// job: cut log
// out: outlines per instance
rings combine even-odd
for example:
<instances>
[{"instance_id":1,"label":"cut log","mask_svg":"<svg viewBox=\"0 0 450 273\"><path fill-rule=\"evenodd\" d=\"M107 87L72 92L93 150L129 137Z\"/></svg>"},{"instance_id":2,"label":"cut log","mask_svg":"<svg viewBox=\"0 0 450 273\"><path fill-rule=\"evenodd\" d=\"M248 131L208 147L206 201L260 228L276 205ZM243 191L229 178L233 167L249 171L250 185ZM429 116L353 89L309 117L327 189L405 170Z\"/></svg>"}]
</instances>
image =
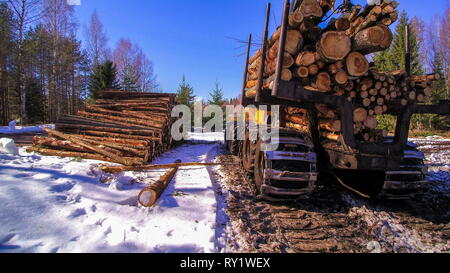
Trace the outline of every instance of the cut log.
<instances>
[{"instance_id":1,"label":"cut log","mask_svg":"<svg viewBox=\"0 0 450 273\"><path fill-rule=\"evenodd\" d=\"M347 72L352 76L359 77L364 75L368 73L369 68L369 64L365 56L358 52L352 52L347 56L346 60L346 64Z\"/></svg>"},{"instance_id":2,"label":"cut log","mask_svg":"<svg viewBox=\"0 0 450 273\"><path fill-rule=\"evenodd\" d=\"M330 75L326 72L322 72L318 74L315 81L315 87L317 87L320 91L325 92L331 91L331 80Z\"/></svg>"},{"instance_id":3,"label":"cut log","mask_svg":"<svg viewBox=\"0 0 450 273\"><path fill-rule=\"evenodd\" d=\"M353 38L352 51L358 51L363 54L368 54L384 50L390 47L393 40L393 35L390 29L383 25L378 25L365 29L356 34Z\"/></svg>"},{"instance_id":4,"label":"cut log","mask_svg":"<svg viewBox=\"0 0 450 273\"><path fill-rule=\"evenodd\" d=\"M104 161L111 162L111 158L97 154L86 153L74 152L59 150L45 148L35 147L29 147L28 149L27 147L27 152L36 152L43 155L50 156L68 157L79 158L87 159ZM144 162L140 162L134 158L125 158L124 156L123 160L130 161L135 161L137 165L138 164L142 164Z\"/></svg>"},{"instance_id":5,"label":"cut log","mask_svg":"<svg viewBox=\"0 0 450 273\"><path fill-rule=\"evenodd\" d=\"M303 52L299 53L297 57L295 62L297 66L308 66L316 62L314 52L306 51Z\"/></svg>"},{"instance_id":6,"label":"cut log","mask_svg":"<svg viewBox=\"0 0 450 273\"><path fill-rule=\"evenodd\" d=\"M319 71L319 66L317 64L313 64L308 67L309 73L311 75L317 75Z\"/></svg>"},{"instance_id":7,"label":"cut log","mask_svg":"<svg viewBox=\"0 0 450 273\"><path fill-rule=\"evenodd\" d=\"M290 54L286 52L285 53L283 59L283 68L290 68L295 63L294 59L291 54Z\"/></svg>"},{"instance_id":8,"label":"cut log","mask_svg":"<svg viewBox=\"0 0 450 273\"><path fill-rule=\"evenodd\" d=\"M305 18L321 18L323 15L323 10L317 0L303 0L299 8L300 12L301 11Z\"/></svg>"},{"instance_id":9,"label":"cut log","mask_svg":"<svg viewBox=\"0 0 450 273\"><path fill-rule=\"evenodd\" d=\"M297 68L297 72L296 75L301 78L307 78L309 75L309 71L308 67L304 67L302 66Z\"/></svg>"},{"instance_id":10,"label":"cut log","mask_svg":"<svg viewBox=\"0 0 450 273\"><path fill-rule=\"evenodd\" d=\"M290 81L292 80L292 76L293 76L291 71L290 70L285 68L285 69L282 70L281 76L281 80L286 81Z\"/></svg>"},{"instance_id":11,"label":"cut log","mask_svg":"<svg viewBox=\"0 0 450 273\"><path fill-rule=\"evenodd\" d=\"M341 130L341 121L339 120L320 120L319 123L319 127L324 130L326 130L332 132L340 132Z\"/></svg>"},{"instance_id":12,"label":"cut log","mask_svg":"<svg viewBox=\"0 0 450 273\"><path fill-rule=\"evenodd\" d=\"M337 83L342 85L346 83L349 79L348 74L343 70L339 70L341 71L337 72L335 76L334 77L334 78Z\"/></svg>"},{"instance_id":13,"label":"cut log","mask_svg":"<svg viewBox=\"0 0 450 273\"><path fill-rule=\"evenodd\" d=\"M362 108L356 108L358 109L354 110L354 122L363 122L367 119L368 115L368 113L366 109Z\"/></svg>"},{"instance_id":14,"label":"cut log","mask_svg":"<svg viewBox=\"0 0 450 273\"><path fill-rule=\"evenodd\" d=\"M285 45L285 51L295 56L303 44L303 38L300 32L296 30L289 30L287 33L287 35Z\"/></svg>"},{"instance_id":15,"label":"cut log","mask_svg":"<svg viewBox=\"0 0 450 273\"><path fill-rule=\"evenodd\" d=\"M317 51L321 56L324 61L329 62L335 62L344 59L348 55L351 50L351 40L344 32L336 31L330 31L324 33L320 39L316 46Z\"/></svg>"},{"instance_id":16,"label":"cut log","mask_svg":"<svg viewBox=\"0 0 450 273\"><path fill-rule=\"evenodd\" d=\"M303 13L301 11L297 10L289 15L289 25L290 27L295 29L298 28L303 21L304 17Z\"/></svg>"},{"instance_id":17,"label":"cut log","mask_svg":"<svg viewBox=\"0 0 450 273\"><path fill-rule=\"evenodd\" d=\"M155 182L149 187L146 188L141 191L138 196L138 203L144 207L150 207L154 206L175 175L179 167L175 167L170 169L162 176Z\"/></svg>"},{"instance_id":18,"label":"cut log","mask_svg":"<svg viewBox=\"0 0 450 273\"><path fill-rule=\"evenodd\" d=\"M365 123L363 123L366 128L373 129L377 128L378 124L378 123L377 119L372 116L368 116L364 122Z\"/></svg>"}]
</instances>

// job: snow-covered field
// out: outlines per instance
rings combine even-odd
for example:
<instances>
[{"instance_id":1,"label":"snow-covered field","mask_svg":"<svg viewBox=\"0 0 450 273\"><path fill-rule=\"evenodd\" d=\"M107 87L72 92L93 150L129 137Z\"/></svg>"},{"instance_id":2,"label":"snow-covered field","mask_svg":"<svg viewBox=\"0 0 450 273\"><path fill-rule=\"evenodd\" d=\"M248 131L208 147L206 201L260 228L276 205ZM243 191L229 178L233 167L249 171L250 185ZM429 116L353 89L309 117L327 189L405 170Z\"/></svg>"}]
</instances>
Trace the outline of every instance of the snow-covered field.
<instances>
[{"instance_id":1,"label":"snow-covered field","mask_svg":"<svg viewBox=\"0 0 450 273\"><path fill-rule=\"evenodd\" d=\"M221 249L220 241L223 223L218 223L216 209L224 207L220 198L216 197L215 186L210 178L209 170L204 167L189 167L181 168L167 190L154 208L142 208L137 205L138 192L157 179L164 172L156 171L141 173L129 172L114 176L104 174L95 168L102 162L90 160L78 160L29 154L22 147L17 155L0 154L0 252L199 252L215 252ZM185 144L166 153L153 163L172 163L179 158L184 162L204 162L212 159L219 144L213 142L198 144ZM203 141L211 139L207 136L201 136Z\"/></svg>"},{"instance_id":2,"label":"snow-covered field","mask_svg":"<svg viewBox=\"0 0 450 273\"><path fill-rule=\"evenodd\" d=\"M44 128L48 128L53 129L55 125L51 124L44 125L28 126L16 126L15 122L11 122L10 121L9 126L1 126L0 129L0 134L13 134L34 133L39 133L44 132Z\"/></svg>"}]
</instances>

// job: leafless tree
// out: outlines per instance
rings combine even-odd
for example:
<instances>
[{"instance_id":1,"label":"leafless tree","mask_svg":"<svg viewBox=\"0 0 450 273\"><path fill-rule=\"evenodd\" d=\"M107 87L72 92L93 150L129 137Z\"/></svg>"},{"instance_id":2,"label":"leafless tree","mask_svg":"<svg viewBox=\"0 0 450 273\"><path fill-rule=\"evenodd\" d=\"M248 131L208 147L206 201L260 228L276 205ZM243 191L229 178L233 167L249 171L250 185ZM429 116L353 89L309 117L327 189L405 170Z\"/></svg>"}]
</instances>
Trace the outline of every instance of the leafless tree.
<instances>
[{"instance_id":1,"label":"leafless tree","mask_svg":"<svg viewBox=\"0 0 450 273\"><path fill-rule=\"evenodd\" d=\"M104 61L107 57L108 53L107 44L108 40L105 30L96 10L92 15L91 20L89 26L84 26L84 32L87 50L91 61L93 66L97 65Z\"/></svg>"}]
</instances>

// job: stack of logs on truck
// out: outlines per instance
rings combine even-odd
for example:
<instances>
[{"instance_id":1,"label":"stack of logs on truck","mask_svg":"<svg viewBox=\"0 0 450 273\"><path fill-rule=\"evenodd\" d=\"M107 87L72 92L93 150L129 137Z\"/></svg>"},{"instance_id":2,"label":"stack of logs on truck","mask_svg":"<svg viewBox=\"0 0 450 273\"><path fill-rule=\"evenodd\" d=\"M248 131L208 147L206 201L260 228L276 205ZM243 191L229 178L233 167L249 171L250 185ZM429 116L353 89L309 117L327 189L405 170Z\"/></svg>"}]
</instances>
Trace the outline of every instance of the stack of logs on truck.
<instances>
[{"instance_id":1,"label":"stack of logs on truck","mask_svg":"<svg viewBox=\"0 0 450 273\"><path fill-rule=\"evenodd\" d=\"M380 72L369 63L366 55L388 49L393 41L393 34L389 28L398 18L397 1L384 0L378 5L368 5L364 8L358 5L344 12L340 16L330 19L328 24L322 27L324 17L330 10L335 11L335 0L304 0L289 13L285 44L285 52L279 54L281 27L267 40L264 56L261 48L249 60L248 73L246 78L245 97L252 100L257 96L257 90L264 92L274 89L278 59L282 55L281 80L300 82L305 90L329 93L338 96L345 96L354 106L354 133L356 139L368 142L382 142L387 132L378 128L376 116L386 114L396 106L404 106L418 102L425 103L429 101L432 91L431 87L432 81L437 79L439 75L410 76L403 70L388 72ZM316 104L316 108L319 113L321 136L333 140L339 139L341 130L340 113L335 109L331 109L325 105ZM285 126L309 133L307 112L299 108L286 107L283 116L286 122ZM262 56L265 58L264 72L260 70ZM262 86L257 86L260 72L263 76Z\"/></svg>"},{"instance_id":2,"label":"stack of logs on truck","mask_svg":"<svg viewBox=\"0 0 450 273\"><path fill-rule=\"evenodd\" d=\"M76 116L64 116L56 124L56 130L46 130L49 136L36 136L33 140L34 146L27 150L51 156L72 157L99 160L117 163L128 166L133 166L146 164L154 158L168 149L172 146L171 127L172 123L171 112L176 102L174 94L127 92L114 90L97 92L97 98L93 104L88 104L83 111L79 111Z\"/></svg>"}]
</instances>

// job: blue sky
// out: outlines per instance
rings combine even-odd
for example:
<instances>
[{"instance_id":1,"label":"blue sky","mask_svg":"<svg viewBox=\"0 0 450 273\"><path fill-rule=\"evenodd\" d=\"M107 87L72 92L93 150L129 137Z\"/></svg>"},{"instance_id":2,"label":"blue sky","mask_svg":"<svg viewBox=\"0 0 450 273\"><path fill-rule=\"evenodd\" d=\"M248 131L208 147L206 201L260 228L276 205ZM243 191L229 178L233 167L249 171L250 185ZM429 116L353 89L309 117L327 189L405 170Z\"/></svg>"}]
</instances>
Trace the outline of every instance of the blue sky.
<instances>
[{"instance_id":1,"label":"blue sky","mask_svg":"<svg viewBox=\"0 0 450 273\"><path fill-rule=\"evenodd\" d=\"M159 82L164 92L176 92L179 83L184 73L194 90L195 94L206 99L213 88L215 81L219 81L227 98L235 97L240 93L244 63L244 56L245 49L242 44L228 37L246 40L249 33L253 33L257 40L261 40L264 20L266 3L271 1L272 5L271 31L280 23L283 0L129 0L81 0L81 5L75 8L79 26L79 36L83 39L83 26L88 23L93 12L97 11L107 31L110 47L114 47L117 41L122 37L129 38L134 42L139 44L154 63ZM418 16L428 22L437 14L442 14L445 7L449 5L449 0L398 0L400 4L399 10L405 9L411 17ZM366 0L357 0L353 3L365 4Z\"/></svg>"}]
</instances>

